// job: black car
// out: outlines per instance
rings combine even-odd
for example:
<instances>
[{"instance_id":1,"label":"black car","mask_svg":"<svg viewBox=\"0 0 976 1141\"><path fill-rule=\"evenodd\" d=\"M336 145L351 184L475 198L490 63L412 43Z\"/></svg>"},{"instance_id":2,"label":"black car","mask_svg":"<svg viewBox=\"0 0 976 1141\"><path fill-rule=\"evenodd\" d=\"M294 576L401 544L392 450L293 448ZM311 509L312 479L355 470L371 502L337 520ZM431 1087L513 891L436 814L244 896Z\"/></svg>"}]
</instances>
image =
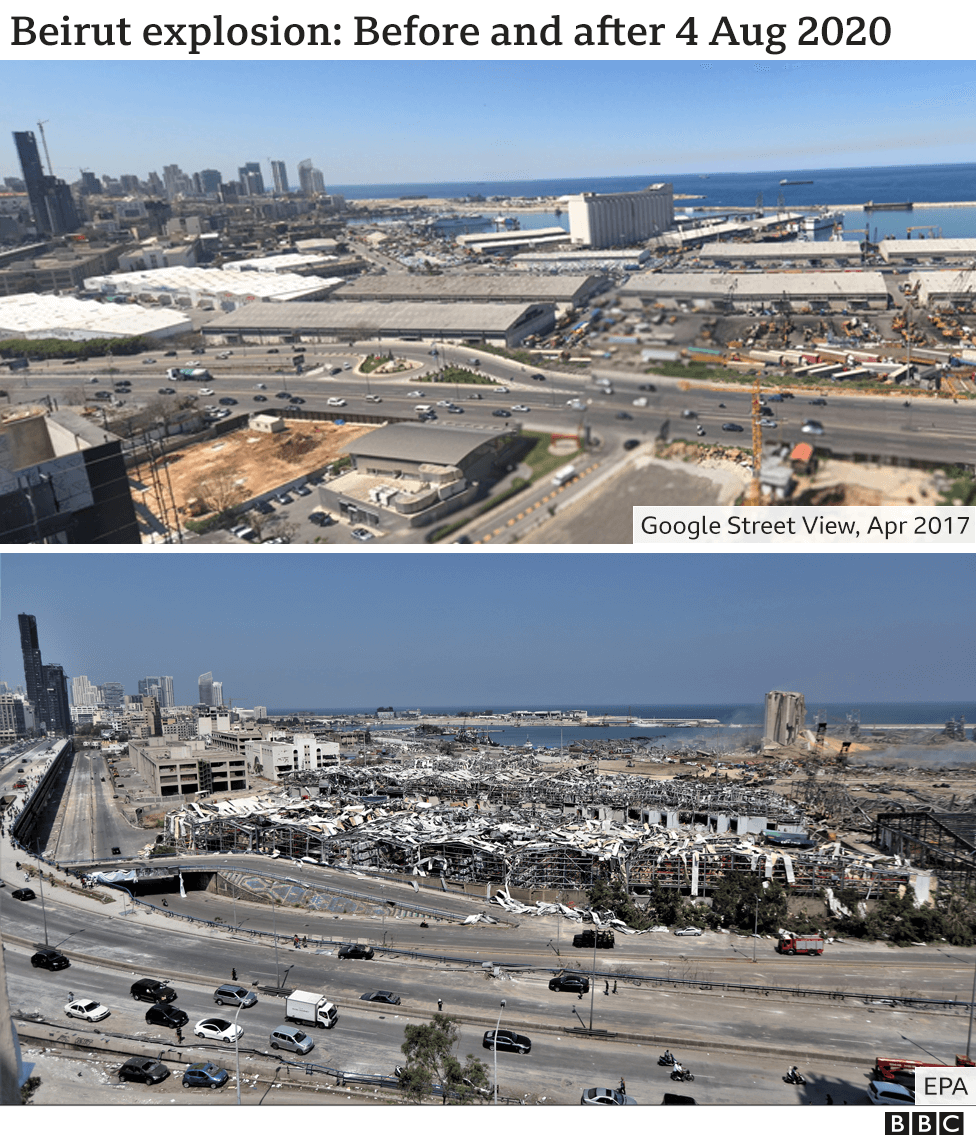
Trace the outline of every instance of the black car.
<instances>
[{"instance_id":1,"label":"black car","mask_svg":"<svg viewBox=\"0 0 976 1141\"><path fill-rule=\"evenodd\" d=\"M178 355L175 350L169 350L171 351L166 351L163 355L166 357L174 357Z\"/></svg>"},{"instance_id":2,"label":"black car","mask_svg":"<svg viewBox=\"0 0 976 1141\"><path fill-rule=\"evenodd\" d=\"M603 949L610 949L614 947L615 937L613 931L595 931L591 929L587 929L573 936L573 947L585 947Z\"/></svg>"},{"instance_id":3,"label":"black car","mask_svg":"<svg viewBox=\"0 0 976 1141\"><path fill-rule=\"evenodd\" d=\"M254 509L260 513L266 515L274 513L274 507L267 501L260 501L254 504Z\"/></svg>"},{"instance_id":4,"label":"black car","mask_svg":"<svg viewBox=\"0 0 976 1141\"><path fill-rule=\"evenodd\" d=\"M130 993L133 998L151 1003L171 1003L176 1001L178 996L174 989L169 986L164 982L148 978L144 978L134 982L130 988Z\"/></svg>"},{"instance_id":5,"label":"black car","mask_svg":"<svg viewBox=\"0 0 976 1141\"><path fill-rule=\"evenodd\" d=\"M637 388L641 391L656 392L656 386L648 383L649 384L640 384Z\"/></svg>"},{"instance_id":6,"label":"black car","mask_svg":"<svg viewBox=\"0 0 976 1141\"><path fill-rule=\"evenodd\" d=\"M496 1031L490 1030L483 1035L483 1048L492 1050L516 1052L520 1054L528 1054L531 1049L531 1041L527 1036L506 1030L500 1030Z\"/></svg>"},{"instance_id":7,"label":"black car","mask_svg":"<svg viewBox=\"0 0 976 1141\"><path fill-rule=\"evenodd\" d=\"M364 959L369 960L374 957L374 950L370 946L362 944L346 944L340 946L337 957L341 959L347 958L354 959Z\"/></svg>"},{"instance_id":8,"label":"black car","mask_svg":"<svg viewBox=\"0 0 976 1141\"><path fill-rule=\"evenodd\" d=\"M289 402L296 405L303 404L305 403L305 399L298 396L292 396L289 398Z\"/></svg>"},{"instance_id":9,"label":"black car","mask_svg":"<svg viewBox=\"0 0 976 1141\"><path fill-rule=\"evenodd\" d=\"M325 527L335 522L331 515L325 512L317 511L309 514L309 521L319 526Z\"/></svg>"},{"instance_id":10,"label":"black car","mask_svg":"<svg viewBox=\"0 0 976 1141\"><path fill-rule=\"evenodd\" d=\"M260 394L252 396L252 400L256 402L267 402L267 397Z\"/></svg>"},{"instance_id":11,"label":"black car","mask_svg":"<svg viewBox=\"0 0 976 1141\"><path fill-rule=\"evenodd\" d=\"M21 888L15 890L11 893L13 898L22 901L28 901L33 900L37 897L31 888Z\"/></svg>"},{"instance_id":12,"label":"black car","mask_svg":"<svg viewBox=\"0 0 976 1141\"><path fill-rule=\"evenodd\" d=\"M531 379L538 381L545 381L546 377L540 373L531 374Z\"/></svg>"},{"instance_id":13,"label":"black car","mask_svg":"<svg viewBox=\"0 0 976 1141\"><path fill-rule=\"evenodd\" d=\"M111 399L113 393L107 391L102 390L95 393L95 399Z\"/></svg>"},{"instance_id":14,"label":"black car","mask_svg":"<svg viewBox=\"0 0 976 1141\"><path fill-rule=\"evenodd\" d=\"M508 418L512 415L508 410L502 409L495 409L492 413L493 416L498 417Z\"/></svg>"},{"instance_id":15,"label":"black car","mask_svg":"<svg viewBox=\"0 0 976 1141\"><path fill-rule=\"evenodd\" d=\"M743 426L730 422L722 424L722 430L728 432L740 432L744 431Z\"/></svg>"},{"instance_id":16,"label":"black car","mask_svg":"<svg viewBox=\"0 0 976 1141\"><path fill-rule=\"evenodd\" d=\"M54 948L41 948L31 956L31 967L39 967L54 971L65 969L71 965L69 959Z\"/></svg>"},{"instance_id":17,"label":"black car","mask_svg":"<svg viewBox=\"0 0 976 1141\"><path fill-rule=\"evenodd\" d=\"M270 348L266 351L268 355L274 355L279 354L280 350L277 348Z\"/></svg>"},{"instance_id":18,"label":"black car","mask_svg":"<svg viewBox=\"0 0 976 1141\"><path fill-rule=\"evenodd\" d=\"M285 391L281 391L276 394L276 399L286 400L290 400L292 394Z\"/></svg>"},{"instance_id":19,"label":"black car","mask_svg":"<svg viewBox=\"0 0 976 1141\"><path fill-rule=\"evenodd\" d=\"M132 1081L141 1081L148 1085L161 1083L170 1073L170 1069L156 1059L134 1057L127 1060L119 1069L117 1075L119 1082Z\"/></svg>"},{"instance_id":20,"label":"black car","mask_svg":"<svg viewBox=\"0 0 976 1141\"><path fill-rule=\"evenodd\" d=\"M641 441L637 439L629 439L624 441L623 445L624 450L632 450L640 445Z\"/></svg>"},{"instance_id":21,"label":"black car","mask_svg":"<svg viewBox=\"0 0 976 1141\"><path fill-rule=\"evenodd\" d=\"M817 398L806 401L809 405L822 406L827 406L827 401L823 398Z\"/></svg>"},{"instance_id":22,"label":"black car","mask_svg":"<svg viewBox=\"0 0 976 1141\"><path fill-rule=\"evenodd\" d=\"M176 394L176 390L168 387L158 389L158 394L165 395L172 395Z\"/></svg>"},{"instance_id":23,"label":"black car","mask_svg":"<svg viewBox=\"0 0 976 1141\"><path fill-rule=\"evenodd\" d=\"M112 847L111 851L113 855L121 855L121 851L120 847Z\"/></svg>"},{"instance_id":24,"label":"black car","mask_svg":"<svg viewBox=\"0 0 976 1141\"><path fill-rule=\"evenodd\" d=\"M216 1066L212 1063L207 1062L189 1066L183 1075L182 1084L185 1088L202 1086L213 1089L223 1086L228 1080L227 1071Z\"/></svg>"},{"instance_id":25,"label":"black car","mask_svg":"<svg viewBox=\"0 0 976 1141\"><path fill-rule=\"evenodd\" d=\"M391 1005L401 1005L401 1000L400 996L388 991L374 991L364 993L361 997L362 1001L376 1002Z\"/></svg>"},{"instance_id":26,"label":"black car","mask_svg":"<svg viewBox=\"0 0 976 1141\"><path fill-rule=\"evenodd\" d=\"M616 419L621 420L628 420L628 421L633 419L632 415L625 411L621 411L616 414Z\"/></svg>"},{"instance_id":27,"label":"black car","mask_svg":"<svg viewBox=\"0 0 976 1141\"><path fill-rule=\"evenodd\" d=\"M239 402L235 398L231 397L223 397L218 400L218 403L222 405L235 405Z\"/></svg>"},{"instance_id":28,"label":"black car","mask_svg":"<svg viewBox=\"0 0 976 1141\"><path fill-rule=\"evenodd\" d=\"M550 979L548 986L551 991L563 991L587 993L589 989L589 979L585 976L574 974L562 974Z\"/></svg>"},{"instance_id":29,"label":"black car","mask_svg":"<svg viewBox=\"0 0 976 1141\"><path fill-rule=\"evenodd\" d=\"M148 1009L144 1018L148 1024L162 1026L169 1029L175 1029L186 1025L189 1019L185 1012L167 1003L157 1003Z\"/></svg>"}]
</instances>

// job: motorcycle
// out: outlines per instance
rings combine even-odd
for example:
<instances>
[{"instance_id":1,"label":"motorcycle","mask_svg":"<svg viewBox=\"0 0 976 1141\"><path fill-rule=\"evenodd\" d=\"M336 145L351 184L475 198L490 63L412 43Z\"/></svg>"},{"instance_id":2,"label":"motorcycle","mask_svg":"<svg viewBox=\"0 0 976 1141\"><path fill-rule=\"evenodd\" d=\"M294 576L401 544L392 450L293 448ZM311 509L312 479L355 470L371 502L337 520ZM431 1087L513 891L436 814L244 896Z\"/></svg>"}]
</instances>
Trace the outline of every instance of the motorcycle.
<instances>
[{"instance_id":1,"label":"motorcycle","mask_svg":"<svg viewBox=\"0 0 976 1141\"><path fill-rule=\"evenodd\" d=\"M677 1072L673 1071L670 1075L671 1080L676 1081L694 1081L695 1079L693 1074L689 1071L683 1071Z\"/></svg>"},{"instance_id":2,"label":"motorcycle","mask_svg":"<svg viewBox=\"0 0 976 1141\"><path fill-rule=\"evenodd\" d=\"M420 924L421 929L422 928L427 928L430 926L429 925L426 921L422 921Z\"/></svg>"},{"instance_id":3,"label":"motorcycle","mask_svg":"<svg viewBox=\"0 0 976 1141\"><path fill-rule=\"evenodd\" d=\"M706 435L706 430L702 426L698 426L696 430L696 434L700 437Z\"/></svg>"},{"instance_id":4,"label":"motorcycle","mask_svg":"<svg viewBox=\"0 0 976 1141\"><path fill-rule=\"evenodd\" d=\"M806 1080L800 1073L788 1072L783 1077L783 1081L788 1084L801 1085L806 1086Z\"/></svg>"},{"instance_id":5,"label":"motorcycle","mask_svg":"<svg viewBox=\"0 0 976 1141\"><path fill-rule=\"evenodd\" d=\"M673 1066L675 1058L668 1052L658 1057L658 1066Z\"/></svg>"}]
</instances>

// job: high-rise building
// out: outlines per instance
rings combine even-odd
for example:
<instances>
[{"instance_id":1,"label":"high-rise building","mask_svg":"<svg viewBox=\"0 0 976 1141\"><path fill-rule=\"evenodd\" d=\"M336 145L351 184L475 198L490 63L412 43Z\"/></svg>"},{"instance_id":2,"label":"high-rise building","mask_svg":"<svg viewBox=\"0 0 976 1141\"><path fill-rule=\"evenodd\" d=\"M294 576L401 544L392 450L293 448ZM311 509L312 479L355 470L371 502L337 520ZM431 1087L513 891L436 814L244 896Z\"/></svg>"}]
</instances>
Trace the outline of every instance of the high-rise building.
<instances>
[{"instance_id":1,"label":"high-rise building","mask_svg":"<svg viewBox=\"0 0 976 1141\"><path fill-rule=\"evenodd\" d=\"M222 180L222 175L220 171L212 169L207 169L199 172L200 187L201 191L204 195L211 195L215 196L219 194Z\"/></svg>"},{"instance_id":2,"label":"high-rise building","mask_svg":"<svg viewBox=\"0 0 976 1141\"><path fill-rule=\"evenodd\" d=\"M42 670L46 699L46 705L49 718L48 731L61 736L69 736L72 728L66 676L61 664L43 664Z\"/></svg>"},{"instance_id":3,"label":"high-rise building","mask_svg":"<svg viewBox=\"0 0 976 1141\"><path fill-rule=\"evenodd\" d=\"M100 703L104 703L109 710L122 710L124 703L125 693L123 684L120 682L108 682L101 684L98 688L100 696Z\"/></svg>"},{"instance_id":4,"label":"high-rise building","mask_svg":"<svg viewBox=\"0 0 976 1141\"><path fill-rule=\"evenodd\" d=\"M102 184L98 177L91 171L82 171L80 192L82 196L102 194Z\"/></svg>"},{"instance_id":5,"label":"high-rise building","mask_svg":"<svg viewBox=\"0 0 976 1141\"><path fill-rule=\"evenodd\" d=\"M305 159L300 162L298 167L300 188L304 197L310 198L316 195L325 193L324 177L321 171L313 166L311 159Z\"/></svg>"},{"instance_id":6,"label":"high-rise building","mask_svg":"<svg viewBox=\"0 0 976 1141\"><path fill-rule=\"evenodd\" d=\"M99 688L90 682L87 676L82 675L71 679L71 705L76 706L93 706L100 703Z\"/></svg>"},{"instance_id":7,"label":"high-rise building","mask_svg":"<svg viewBox=\"0 0 976 1141\"><path fill-rule=\"evenodd\" d=\"M213 696L213 677L212 672L208 672L199 676L198 681L199 704L210 706L214 705Z\"/></svg>"},{"instance_id":8,"label":"high-rise building","mask_svg":"<svg viewBox=\"0 0 976 1141\"><path fill-rule=\"evenodd\" d=\"M43 674L43 670L37 632L36 617L28 614L19 614L18 618L26 688L28 700L34 707L36 720L39 726L46 727L48 720Z\"/></svg>"},{"instance_id":9,"label":"high-rise building","mask_svg":"<svg viewBox=\"0 0 976 1141\"><path fill-rule=\"evenodd\" d=\"M159 702L161 708L169 708L175 706L173 679L171 676L155 676L142 679L138 682L138 694L144 696L155 696Z\"/></svg>"},{"instance_id":10,"label":"high-rise building","mask_svg":"<svg viewBox=\"0 0 976 1141\"><path fill-rule=\"evenodd\" d=\"M222 682L212 682L212 705L216 707L223 707Z\"/></svg>"},{"instance_id":11,"label":"high-rise building","mask_svg":"<svg viewBox=\"0 0 976 1141\"><path fill-rule=\"evenodd\" d=\"M142 708L147 720L148 735L152 737L159 737L163 736L159 699L153 695L144 695L142 699Z\"/></svg>"},{"instance_id":12,"label":"high-rise building","mask_svg":"<svg viewBox=\"0 0 976 1141\"><path fill-rule=\"evenodd\" d=\"M33 726L29 709L22 694L0 693L0 745L5 745L28 735Z\"/></svg>"},{"instance_id":13,"label":"high-rise building","mask_svg":"<svg viewBox=\"0 0 976 1141\"><path fill-rule=\"evenodd\" d=\"M284 161L277 160L273 160L271 164L274 186L274 190L276 194L287 194L289 189L288 178Z\"/></svg>"},{"instance_id":14,"label":"high-rise building","mask_svg":"<svg viewBox=\"0 0 976 1141\"><path fill-rule=\"evenodd\" d=\"M239 168L239 180L243 187L246 194L250 196L265 194L265 189L260 164L255 162L250 162Z\"/></svg>"},{"instance_id":15,"label":"high-rise building","mask_svg":"<svg viewBox=\"0 0 976 1141\"><path fill-rule=\"evenodd\" d=\"M79 219L69 187L64 181L44 172L34 134L29 132L13 132L36 228L39 233L51 236L57 236L78 229Z\"/></svg>"}]
</instances>

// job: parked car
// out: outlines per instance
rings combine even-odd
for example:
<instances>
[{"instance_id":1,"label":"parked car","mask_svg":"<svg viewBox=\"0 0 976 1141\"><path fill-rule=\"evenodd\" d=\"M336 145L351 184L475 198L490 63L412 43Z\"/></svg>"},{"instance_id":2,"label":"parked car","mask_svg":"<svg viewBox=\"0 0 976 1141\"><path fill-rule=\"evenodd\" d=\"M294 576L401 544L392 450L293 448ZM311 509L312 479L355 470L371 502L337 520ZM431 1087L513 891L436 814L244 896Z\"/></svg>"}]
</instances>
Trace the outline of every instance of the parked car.
<instances>
[{"instance_id":1,"label":"parked car","mask_svg":"<svg viewBox=\"0 0 976 1141\"><path fill-rule=\"evenodd\" d=\"M214 1000L217 1005L231 1005L248 1008L256 1004L258 1000L255 993L240 985L231 983L232 984L223 984L214 991Z\"/></svg>"},{"instance_id":2,"label":"parked car","mask_svg":"<svg viewBox=\"0 0 976 1141\"><path fill-rule=\"evenodd\" d=\"M345 944L340 946L337 957L341 959L360 959L371 960L374 956L375 952L370 945L356 943L358 944Z\"/></svg>"},{"instance_id":3,"label":"parked car","mask_svg":"<svg viewBox=\"0 0 976 1141\"><path fill-rule=\"evenodd\" d=\"M29 888L21 888L15 890L11 893L12 897L20 901L27 901L34 900L36 896L33 890Z\"/></svg>"},{"instance_id":4,"label":"parked car","mask_svg":"<svg viewBox=\"0 0 976 1141\"><path fill-rule=\"evenodd\" d=\"M233 1043L239 1039L243 1033L243 1028L235 1022L220 1017L208 1017L196 1022L193 1033L198 1037L229 1043Z\"/></svg>"},{"instance_id":5,"label":"parked car","mask_svg":"<svg viewBox=\"0 0 976 1141\"><path fill-rule=\"evenodd\" d=\"M623 442L622 447L626 450L632 450L640 445L641 441L637 439L629 439Z\"/></svg>"},{"instance_id":6,"label":"parked car","mask_svg":"<svg viewBox=\"0 0 976 1141\"><path fill-rule=\"evenodd\" d=\"M189 1066L182 1076L182 1084L184 1088L201 1086L213 1089L222 1087L228 1080L228 1075L227 1071L209 1062Z\"/></svg>"},{"instance_id":7,"label":"parked car","mask_svg":"<svg viewBox=\"0 0 976 1141\"><path fill-rule=\"evenodd\" d=\"M117 1073L119 1082L134 1081L140 1081L148 1085L161 1083L169 1075L170 1070L162 1063L154 1059L134 1057L127 1060L120 1068Z\"/></svg>"},{"instance_id":8,"label":"parked car","mask_svg":"<svg viewBox=\"0 0 976 1141\"><path fill-rule=\"evenodd\" d=\"M703 930L694 926L688 926L680 929L675 929L673 933L676 936L687 936L691 937L703 935Z\"/></svg>"},{"instance_id":9,"label":"parked car","mask_svg":"<svg viewBox=\"0 0 976 1141\"><path fill-rule=\"evenodd\" d=\"M328 513L320 511L316 511L309 514L309 521L319 526L327 526L336 522Z\"/></svg>"},{"instance_id":10,"label":"parked car","mask_svg":"<svg viewBox=\"0 0 976 1141\"><path fill-rule=\"evenodd\" d=\"M401 1005L401 1000L400 996L388 991L373 991L364 993L361 997L361 1001L375 1002L390 1005Z\"/></svg>"},{"instance_id":11,"label":"parked car","mask_svg":"<svg viewBox=\"0 0 976 1141\"><path fill-rule=\"evenodd\" d=\"M361 542L365 542L373 540L375 536L373 533L364 528L356 528L351 533L351 537Z\"/></svg>"},{"instance_id":12,"label":"parked car","mask_svg":"<svg viewBox=\"0 0 976 1141\"><path fill-rule=\"evenodd\" d=\"M488 1030L483 1036L483 1049L515 1052L521 1054L528 1054L531 1049L531 1041L527 1036L506 1030Z\"/></svg>"},{"instance_id":13,"label":"parked car","mask_svg":"<svg viewBox=\"0 0 976 1141\"><path fill-rule=\"evenodd\" d=\"M588 993L590 984L587 976L572 973L564 973L551 978L548 985L550 991L566 991Z\"/></svg>"},{"instance_id":14,"label":"parked car","mask_svg":"<svg viewBox=\"0 0 976 1141\"><path fill-rule=\"evenodd\" d=\"M66 1004L63 1009L68 1018L77 1018L91 1022L101 1021L109 1016L111 1012L107 1007L92 999L76 999Z\"/></svg>"},{"instance_id":15,"label":"parked car","mask_svg":"<svg viewBox=\"0 0 976 1141\"><path fill-rule=\"evenodd\" d=\"M71 965L67 957L54 948L44 947L31 956L31 966L37 968L42 968L54 971L65 969Z\"/></svg>"},{"instance_id":16,"label":"parked car","mask_svg":"<svg viewBox=\"0 0 976 1141\"><path fill-rule=\"evenodd\" d=\"M130 988L130 993L133 998L151 1003L172 1003L176 1001L178 996L174 989L163 982L149 978L143 978L132 984Z\"/></svg>"},{"instance_id":17,"label":"parked car","mask_svg":"<svg viewBox=\"0 0 976 1141\"><path fill-rule=\"evenodd\" d=\"M145 1017L147 1024L160 1026L170 1029L174 1029L184 1026L189 1020L188 1014L169 1003L157 1003L147 1010Z\"/></svg>"},{"instance_id":18,"label":"parked car","mask_svg":"<svg viewBox=\"0 0 976 1141\"><path fill-rule=\"evenodd\" d=\"M586 1105L636 1105L637 1103L635 1099L616 1090L603 1087L594 1087L583 1091L581 1098L581 1104Z\"/></svg>"},{"instance_id":19,"label":"parked car","mask_svg":"<svg viewBox=\"0 0 976 1141\"><path fill-rule=\"evenodd\" d=\"M915 1094L905 1087L895 1083L880 1081L871 1081L868 1085L867 1092L868 1098L873 1104L882 1105L915 1105Z\"/></svg>"}]
</instances>

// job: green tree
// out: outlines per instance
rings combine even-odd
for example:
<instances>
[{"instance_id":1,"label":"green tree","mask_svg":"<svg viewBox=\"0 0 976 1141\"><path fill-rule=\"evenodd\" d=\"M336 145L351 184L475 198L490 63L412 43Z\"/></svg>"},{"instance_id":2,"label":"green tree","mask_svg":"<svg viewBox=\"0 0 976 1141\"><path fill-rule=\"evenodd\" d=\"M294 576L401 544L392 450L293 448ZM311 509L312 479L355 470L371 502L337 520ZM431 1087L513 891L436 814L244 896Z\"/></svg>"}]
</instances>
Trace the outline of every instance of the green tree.
<instances>
[{"instance_id":1,"label":"green tree","mask_svg":"<svg viewBox=\"0 0 976 1141\"><path fill-rule=\"evenodd\" d=\"M773 880L764 888L761 876L745 873L733 873L719 878L712 892L710 921L716 926L739 928L750 931L758 921L758 933L775 933L779 928L788 926L787 919L788 900L784 889Z\"/></svg>"},{"instance_id":2,"label":"green tree","mask_svg":"<svg viewBox=\"0 0 976 1141\"><path fill-rule=\"evenodd\" d=\"M435 1093L435 1085L444 1105L449 1097L453 1102L468 1104L477 1100L485 1100L489 1094L487 1073L482 1062L471 1054L467 1055L463 1065L455 1053L461 1036L458 1020L439 1013L434 1015L430 1023L421 1025L406 1024L401 1050L407 1060L399 1074L399 1087L409 1099L418 1103Z\"/></svg>"},{"instance_id":3,"label":"green tree","mask_svg":"<svg viewBox=\"0 0 976 1141\"><path fill-rule=\"evenodd\" d=\"M649 918L638 909L619 880L610 881L598 878L588 890L587 897L589 906L600 911L612 911L616 917L634 929L643 929L651 925Z\"/></svg>"}]
</instances>

